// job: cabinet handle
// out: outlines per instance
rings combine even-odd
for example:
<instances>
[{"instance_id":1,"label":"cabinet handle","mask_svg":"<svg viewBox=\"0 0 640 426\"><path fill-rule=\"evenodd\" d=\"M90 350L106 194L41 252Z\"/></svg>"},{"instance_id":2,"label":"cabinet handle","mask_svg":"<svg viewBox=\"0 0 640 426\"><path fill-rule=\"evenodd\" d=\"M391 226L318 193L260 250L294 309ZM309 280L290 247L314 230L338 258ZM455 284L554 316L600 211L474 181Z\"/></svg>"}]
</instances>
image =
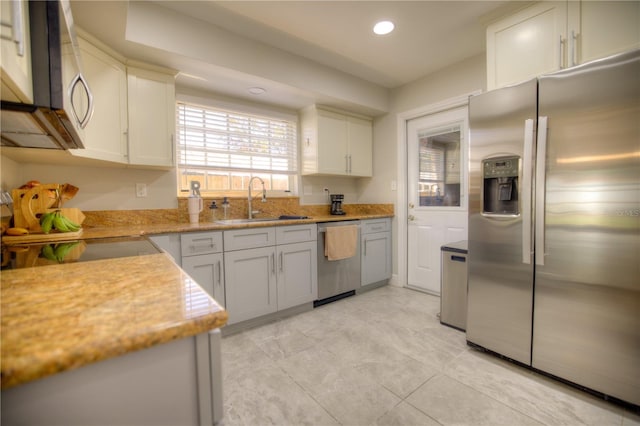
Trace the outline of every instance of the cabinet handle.
<instances>
[{"instance_id":1,"label":"cabinet handle","mask_svg":"<svg viewBox=\"0 0 640 426\"><path fill-rule=\"evenodd\" d=\"M352 159L350 154L348 157L348 173L351 173L352 171Z\"/></svg>"},{"instance_id":2,"label":"cabinet handle","mask_svg":"<svg viewBox=\"0 0 640 426\"><path fill-rule=\"evenodd\" d=\"M577 65L577 59L576 55L577 49L577 37L578 37L575 32L575 30L572 30L571 35L571 66L573 66Z\"/></svg>"},{"instance_id":3,"label":"cabinet handle","mask_svg":"<svg viewBox=\"0 0 640 426\"><path fill-rule=\"evenodd\" d=\"M279 256L280 258L280 272L283 272L283 252L280 252Z\"/></svg>"},{"instance_id":4,"label":"cabinet handle","mask_svg":"<svg viewBox=\"0 0 640 426\"><path fill-rule=\"evenodd\" d=\"M12 19L13 21L11 25L12 33L12 41L16 43L17 54L21 57L25 55L24 32L22 23L23 21L23 11L19 0L13 0L11 5L12 7ZM3 23L2 26L10 26Z\"/></svg>"},{"instance_id":5,"label":"cabinet handle","mask_svg":"<svg viewBox=\"0 0 640 426\"><path fill-rule=\"evenodd\" d=\"M348 173L349 173L348 157L349 156L345 155L345 172Z\"/></svg>"},{"instance_id":6,"label":"cabinet handle","mask_svg":"<svg viewBox=\"0 0 640 426\"><path fill-rule=\"evenodd\" d=\"M565 43L563 38L561 34L559 37L559 68L564 68L564 59L563 61L564 55L564 43Z\"/></svg>"},{"instance_id":7,"label":"cabinet handle","mask_svg":"<svg viewBox=\"0 0 640 426\"><path fill-rule=\"evenodd\" d=\"M272 266L272 274L275 274L275 254L273 253L271 254Z\"/></svg>"},{"instance_id":8,"label":"cabinet handle","mask_svg":"<svg viewBox=\"0 0 640 426\"><path fill-rule=\"evenodd\" d=\"M219 259L217 263L218 271L218 275L217 279L218 285L221 285L221 262Z\"/></svg>"},{"instance_id":9,"label":"cabinet handle","mask_svg":"<svg viewBox=\"0 0 640 426\"><path fill-rule=\"evenodd\" d=\"M191 252L197 252L195 251L214 249L215 251L215 244L211 243L207 244L199 245L193 245L195 244L190 245L189 248Z\"/></svg>"},{"instance_id":10,"label":"cabinet handle","mask_svg":"<svg viewBox=\"0 0 640 426\"><path fill-rule=\"evenodd\" d=\"M365 256L367 255L366 251L367 245L367 241L366 237L363 241L363 255Z\"/></svg>"},{"instance_id":11,"label":"cabinet handle","mask_svg":"<svg viewBox=\"0 0 640 426\"><path fill-rule=\"evenodd\" d=\"M174 134L173 133L170 135L171 151L171 157L172 165L176 163L176 155L177 155L176 151Z\"/></svg>"}]
</instances>

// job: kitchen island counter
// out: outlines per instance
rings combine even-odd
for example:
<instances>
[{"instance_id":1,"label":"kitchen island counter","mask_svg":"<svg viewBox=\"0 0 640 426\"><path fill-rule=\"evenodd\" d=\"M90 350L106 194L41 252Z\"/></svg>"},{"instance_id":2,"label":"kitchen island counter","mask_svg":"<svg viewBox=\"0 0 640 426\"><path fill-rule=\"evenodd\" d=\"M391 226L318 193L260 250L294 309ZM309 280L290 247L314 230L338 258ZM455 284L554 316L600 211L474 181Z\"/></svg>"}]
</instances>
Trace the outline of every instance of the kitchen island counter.
<instances>
[{"instance_id":1,"label":"kitchen island counter","mask_svg":"<svg viewBox=\"0 0 640 426\"><path fill-rule=\"evenodd\" d=\"M1 271L1 325L2 329L1 352L2 361L1 376L3 390L24 383L153 346L206 332L223 326L227 320L227 312L213 299L166 254L162 253L104 260Z\"/></svg>"}]
</instances>

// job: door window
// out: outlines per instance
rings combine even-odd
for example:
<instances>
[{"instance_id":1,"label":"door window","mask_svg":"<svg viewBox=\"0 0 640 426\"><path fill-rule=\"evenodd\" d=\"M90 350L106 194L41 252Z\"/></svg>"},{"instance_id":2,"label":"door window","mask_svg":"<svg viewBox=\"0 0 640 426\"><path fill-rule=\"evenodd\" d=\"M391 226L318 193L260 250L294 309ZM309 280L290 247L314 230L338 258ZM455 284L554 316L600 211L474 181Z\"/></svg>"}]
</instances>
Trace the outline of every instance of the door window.
<instances>
[{"instance_id":1,"label":"door window","mask_svg":"<svg viewBox=\"0 0 640 426\"><path fill-rule=\"evenodd\" d=\"M461 136L460 124L442 129L430 129L418 132L418 179L417 186L419 206L461 207L461 192L460 188L461 176L461 152L460 148Z\"/></svg>"}]
</instances>

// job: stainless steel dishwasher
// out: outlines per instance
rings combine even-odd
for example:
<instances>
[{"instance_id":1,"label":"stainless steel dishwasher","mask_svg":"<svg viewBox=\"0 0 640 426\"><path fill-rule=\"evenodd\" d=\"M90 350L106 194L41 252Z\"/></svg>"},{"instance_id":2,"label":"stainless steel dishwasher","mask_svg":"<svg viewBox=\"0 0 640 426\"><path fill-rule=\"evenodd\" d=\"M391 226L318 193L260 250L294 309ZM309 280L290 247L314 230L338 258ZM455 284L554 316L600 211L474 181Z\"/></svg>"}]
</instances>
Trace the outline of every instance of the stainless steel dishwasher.
<instances>
[{"instance_id":1,"label":"stainless steel dishwasher","mask_svg":"<svg viewBox=\"0 0 640 426\"><path fill-rule=\"evenodd\" d=\"M314 303L314 307L335 301L355 294L355 290L359 288L361 284L360 234L360 220L351 220L349 221L343 221L318 223L318 260L317 264L318 276L318 299ZM326 228L337 226L347 226L354 225L358 227L356 247L356 254L352 257L333 261L329 261L325 255L325 240Z\"/></svg>"}]
</instances>

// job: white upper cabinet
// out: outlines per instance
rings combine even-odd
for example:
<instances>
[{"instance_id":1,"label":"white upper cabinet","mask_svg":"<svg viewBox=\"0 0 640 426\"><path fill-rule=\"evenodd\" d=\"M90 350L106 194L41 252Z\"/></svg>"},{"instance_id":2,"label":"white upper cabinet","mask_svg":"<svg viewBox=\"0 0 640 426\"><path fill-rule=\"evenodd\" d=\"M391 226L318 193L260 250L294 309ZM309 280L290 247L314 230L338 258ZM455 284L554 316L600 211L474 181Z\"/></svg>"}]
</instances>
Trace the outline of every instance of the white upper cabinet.
<instances>
[{"instance_id":1,"label":"white upper cabinet","mask_svg":"<svg viewBox=\"0 0 640 426\"><path fill-rule=\"evenodd\" d=\"M113 52L108 53L83 39L78 39L81 54L84 73L89 84L94 98L94 107L93 116L83 131L85 149L70 150L71 155L121 163L127 163L127 128L128 124L127 111L127 82L126 69L123 63L124 58L119 57ZM74 54L67 51L65 59L73 60L69 57Z\"/></svg>"},{"instance_id":2,"label":"white upper cabinet","mask_svg":"<svg viewBox=\"0 0 640 426\"><path fill-rule=\"evenodd\" d=\"M373 134L372 127L372 121L353 117L347 117L349 146L348 161L348 167L349 175L363 177L371 177L373 174L372 166L373 162L372 153Z\"/></svg>"},{"instance_id":3,"label":"white upper cabinet","mask_svg":"<svg viewBox=\"0 0 640 426\"><path fill-rule=\"evenodd\" d=\"M569 64L576 63L582 63L614 54L634 49L640 48L640 1L571 1L569 5L569 37L576 37L575 48L573 52L574 59L569 58Z\"/></svg>"},{"instance_id":4,"label":"white upper cabinet","mask_svg":"<svg viewBox=\"0 0 640 426\"><path fill-rule=\"evenodd\" d=\"M302 128L302 175L333 175L363 177L372 177L372 121L366 118L322 109L314 106L304 109L301 114Z\"/></svg>"},{"instance_id":5,"label":"white upper cabinet","mask_svg":"<svg viewBox=\"0 0 640 426\"><path fill-rule=\"evenodd\" d=\"M175 102L175 74L171 74L133 67L127 67L128 93L129 135L129 164L170 167L174 165Z\"/></svg>"},{"instance_id":6,"label":"white upper cabinet","mask_svg":"<svg viewBox=\"0 0 640 426\"><path fill-rule=\"evenodd\" d=\"M1 55L0 67L2 100L32 104L33 100L30 47L28 1L24 0L16 1L10 1L2 0L0 4L0 15L2 20L0 45Z\"/></svg>"},{"instance_id":7,"label":"white upper cabinet","mask_svg":"<svg viewBox=\"0 0 640 426\"><path fill-rule=\"evenodd\" d=\"M175 71L136 63L135 66L127 66L128 60L80 29L78 39L84 74L93 95L93 115L85 128L80 130L85 148L69 151L73 156L143 167L172 167L174 163L175 101ZM69 64L75 59L68 45L64 47L63 64ZM62 68L65 74L65 83L75 76L73 67L67 66Z\"/></svg>"},{"instance_id":8,"label":"white upper cabinet","mask_svg":"<svg viewBox=\"0 0 640 426\"><path fill-rule=\"evenodd\" d=\"M524 81L542 74L577 65L588 61L635 48L640 47L640 1L560 1L558 2L541 2L491 24L487 29L487 86L488 90Z\"/></svg>"}]
</instances>

